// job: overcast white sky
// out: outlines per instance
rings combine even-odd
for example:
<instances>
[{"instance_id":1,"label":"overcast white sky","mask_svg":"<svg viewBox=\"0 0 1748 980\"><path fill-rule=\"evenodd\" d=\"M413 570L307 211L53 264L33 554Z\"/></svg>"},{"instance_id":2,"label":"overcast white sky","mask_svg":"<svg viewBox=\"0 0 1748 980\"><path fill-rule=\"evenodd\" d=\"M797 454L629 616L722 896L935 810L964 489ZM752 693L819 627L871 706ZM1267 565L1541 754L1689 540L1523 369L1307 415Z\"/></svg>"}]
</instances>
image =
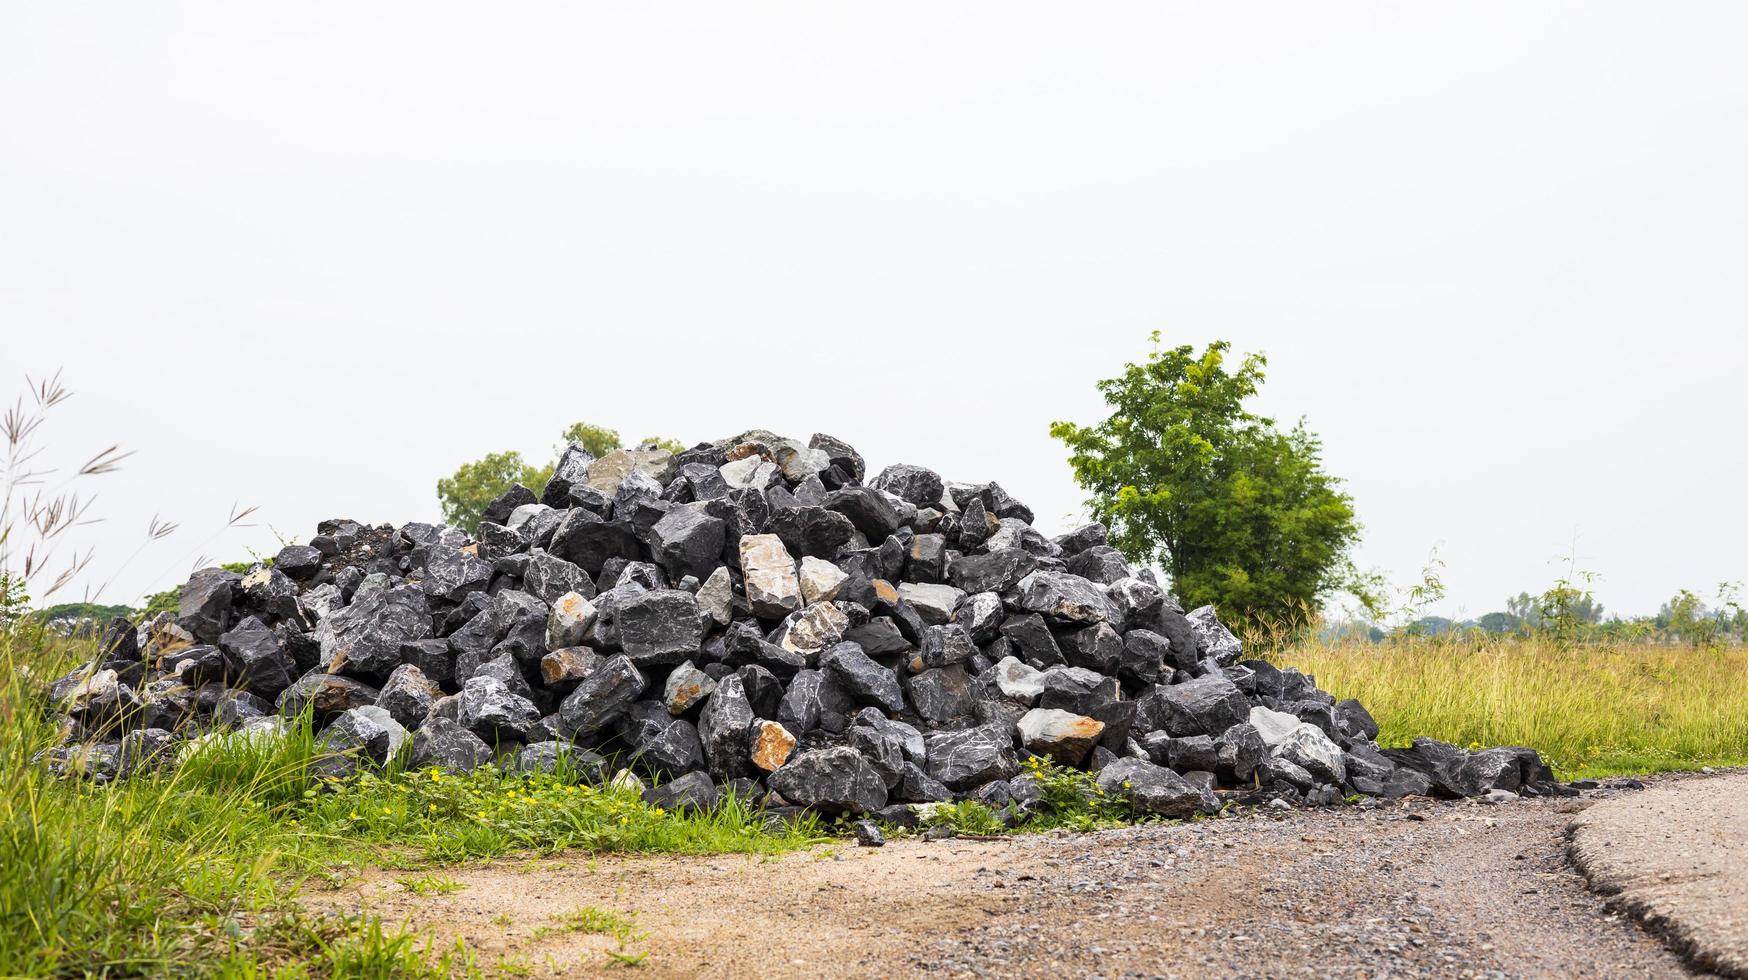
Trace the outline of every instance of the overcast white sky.
<instances>
[{"instance_id":1,"label":"overcast white sky","mask_svg":"<svg viewBox=\"0 0 1748 980\"><path fill-rule=\"evenodd\" d=\"M1485 613L1519 590L1544 588L1573 542L1609 608L1650 612L1674 590L1748 577L1743 389L1748 356L1748 4L1396 4L421 4L8 4L0 19L0 382L62 368L77 393L47 431L63 460L116 439L138 454L100 485L97 569L120 567L155 512L185 523L175 537L127 566L104 598L121 602L184 577L197 553L229 559L335 516L394 522L435 517L434 481L460 462L503 447L541 456L573 419L698 441L753 427L843 436L879 465L917 461L964 480L999 479L1057 531L1082 500L1047 423L1102 417L1094 382L1144 354L1154 328L1176 343L1224 338L1270 358L1263 408L1319 431L1368 528L1359 560L1407 583L1438 547L1455 615ZM210 538L236 500L260 506L261 527Z\"/></svg>"}]
</instances>

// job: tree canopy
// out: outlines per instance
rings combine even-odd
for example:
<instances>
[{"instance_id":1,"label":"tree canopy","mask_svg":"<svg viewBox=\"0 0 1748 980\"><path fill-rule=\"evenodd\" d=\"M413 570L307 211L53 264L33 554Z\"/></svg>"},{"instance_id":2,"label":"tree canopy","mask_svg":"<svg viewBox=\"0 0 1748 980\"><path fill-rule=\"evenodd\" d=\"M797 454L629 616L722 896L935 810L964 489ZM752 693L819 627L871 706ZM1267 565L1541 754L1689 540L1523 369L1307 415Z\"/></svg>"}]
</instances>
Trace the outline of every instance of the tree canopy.
<instances>
[{"instance_id":1,"label":"tree canopy","mask_svg":"<svg viewBox=\"0 0 1748 980\"><path fill-rule=\"evenodd\" d=\"M438 480L437 493L444 522L477 533L480 515L489 502L518 482L539 494L553 475L553 462L538 466L528 463L520 452L513 450L492 454L462 465L451 476ZM619 431L585 422L576 422L563 431L555 456L570 444L579 444L594 457L603 456L623 446ZM677 453L686 448L675 440L651 436L639 443Z\"/></svg>"},{"instance_id":2,"label":"tree canopy","mask_svg":"<svg viewBox=\"0 0 1748 980\"><path fill-rule=\"evenodd\" d=\"M1094 426L1055 421L1050 433L1067 445L1077 482L1092 495L1087 502L1094 517L1109 527L1111 543L1133 561L1162 565L1185 605L1214 604L1223 615L1253 621L1298 622L1332 594L1351 587L1358 581L1348 556L1361 531L1349 496L1321 465L1321 441L1301 423L1285 431L1245 407L1263 382L1266 362L1261 354L1245 355L1234 367L1228 364L1229 343L1217 340L1199 355L1188 345L1162 349L1156 332L1150 356L1097 385L1112 414Z\"/></svg>"}]
</instances>

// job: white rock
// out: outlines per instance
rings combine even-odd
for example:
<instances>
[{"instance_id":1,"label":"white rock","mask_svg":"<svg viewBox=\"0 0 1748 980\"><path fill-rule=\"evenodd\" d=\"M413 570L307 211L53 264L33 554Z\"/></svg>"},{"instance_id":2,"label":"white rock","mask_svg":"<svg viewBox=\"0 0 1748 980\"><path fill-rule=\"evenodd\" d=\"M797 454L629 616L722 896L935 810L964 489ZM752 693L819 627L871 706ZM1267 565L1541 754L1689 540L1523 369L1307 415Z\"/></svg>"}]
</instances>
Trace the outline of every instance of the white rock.
<instances>
[{"instance_id":1,"label":"white rock","mask_svg":"<svg viewBox=\"0 0 1748 980\"><path fill-rule=\"evenodd\" d=\"M950 585L914 583L905 582L898 586L899 597L913 607L928 625L941 625L947 623L966 593Z\"/></svg>"},{"instance_id":2,"label":"white rock","mask_svg":"<svg viewBox=\"0 0 1748 980\"><path fill-rule=\"evenodd\" d=\"M725 627L731 623L734 596L731 574L726 566L718 566L699 588L696 597L701 612L707 615L719 626Z\"/></svg>"},{"instance_id":3,"label":"white rock","mask_svg":"<svg viewBox=\"0 0 1748 980\"><path fill-rule=\"evenodd\" d=\"M546 631L546 645L549 650L554 650L582 645L595 621L597 612L596 607L578 592L568 592L554 602L549 613Z\"/></svg>"},{"instance_id":4,"label":"white rock","mask_svg":"<svg viewBox=\"0 0 1748 980\"><path fill-rule=\"evenodd\" d=\"M1272 750L1273 755L1294 763L1322 781L1340 786L1346 778L1345 759L1341 749L1318 727L1309 723L1301 723L1291 730Z\"/></svg>"},{"instance_id":5,"label":"white rock","mask_svg":"<svg viewBox=\"0 0 1748 980\"><path fill-rule=\"evenodd\" d=\"M772 534L744 535L739 544L746 597L756 616L769 619L779 618L802 607L802 597L795 563L778 536Z\"/></svg>"},{"instance_id":6,"label":"white rock","mask_svg":"<svg viewBox=\"0 0 1748 980\"><path fill-rule=\"evenodd\" d=\"M719 471L724 481L731 489L752 488L762 491L768 488L779 476L781 471L777 465L759 455L754 455L726 463L719 467Z\"/></svg>"},{"instance_id":7,"label":"white rock","mask_svg":"<svg viewBox=\"0 0 1748 980\"><path fill-rule=\"evenodd\" d=\"M839 588L848 576L831 562L812 556L803 556L800 565L800 586L804 602L810 605L825 600L835 599Z\"/></svg>"},{"instance_id":8,"label":"white rock","mask_svg":"<svg viewBox=\"0 0 1748 980\"><path fill-rule=\"evenodd\" d=\"M996 664L996 683L1003 696L1025 705L1033 705L1044 691L1043 674L1013 656L1007 656Z\"/></svg>"},{"instance_id":9,"label":"white rock","mask_svg":"<svg viewBox=\"0 0 1748 980\"><path fill-rule=\"evenodd\" d=\"M1272 750L1291 732L1302 723L1297 716L1288 713L1276 711L1262 706L1255 706L1250 710L1249 723L1257 729L1265 745Z\"/></svg>"},{"instance_id":10,"label":"white rock","mask_svg":"<svg viewBox=\"0 0 1748 980\"><path fill-rule=\"evenodd\" d=\"M513 529L521 527L540 514L553 509L549 506L541 503L531 503L518 506L509 515L506 526Z\"/></svg>"}]
</instances>

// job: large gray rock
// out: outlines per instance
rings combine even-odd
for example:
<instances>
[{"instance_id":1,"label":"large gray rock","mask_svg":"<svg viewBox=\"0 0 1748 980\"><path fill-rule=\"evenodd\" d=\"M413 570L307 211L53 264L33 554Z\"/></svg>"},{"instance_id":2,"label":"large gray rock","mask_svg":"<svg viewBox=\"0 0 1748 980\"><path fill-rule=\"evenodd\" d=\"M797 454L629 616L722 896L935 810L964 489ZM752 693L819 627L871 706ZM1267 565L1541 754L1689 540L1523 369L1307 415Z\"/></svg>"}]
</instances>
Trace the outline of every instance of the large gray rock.
<instances>
[{"instance_id":1,"label":"large gray rock","mask_svg":"<svg viewBox=\"0 0 1748 980\"><path fill-rule=\"evenodd\" d=\"M984 555L960 557L948 570L953 585L968 593L992 592L1001 593L1009 591L1036 568L1036 558L1024 550L1007 549Z\"/></svg>"},{"instance_id":2,"label":"large gray rock","mask_svg":"<svg viewBox=\"0 0 1748 980\"><path fill-rule=\"evenodd\" d=\"M431 548L427 556L423 579L420 584L426 595L432 598L459 601L469 593L485 589L492 575L492 566L475 555L454 545L439 544Z\"/></svg>"},{"instance_id":3,"label":"large gray rock","mask_svg":"<svg viewBox=\"0 0 1748 980\"><path fill-rule=\"evenodd\" d=\"M1124 758L1113 761L1098 771L1096 784L1108 794L1125 798L1137 811L1165 817L1184 818L1199 812L1214 812L1219 807L1207 791L1192 785L1177 773L1148 761L1134 758Z\"/></svg>"},{"instance_id":4,"label":"large gray rock","mask_svg":"<svg viewBox=\"0 0 1748 980\"><path fill-rule=\"evenodd\" d=\"M432 617L424 594L417 586L401 585L367 591L362 587L352 603L329 616L316 627L315 636L321 647L320 664L329 672L369 678L384 678L399 664L402 644L432 637Z\"/></svg>"},{"instance_id":5,"label":"large gray rock","mask_svg":"<svg viewBox=\"0 0 1748 980\"><path fill-rule=\"evenodd\" d=\"M859 752L845 745L801 753L769 775L767 784L789 802L830 814L858 814L872 812L885 806L887 798L886 783L874 766Z\"/></svg>"},{"instance_id":6,"label":"large gray rock","mask_svg":"<svg viewBox=\"0 0 1748 980\"><path fill-rule=\"evenodd\" d=\"M1209 675L1174 685L1157 685L1139 700L1137 724L1143 731L1163 731L1172 736L1219 735L1235 724L1250 720L1250 704L1236 687L1225 678Z\"/></svg>"},{"instance_id":7,"label":"large gray rock","mask_svg":"<svg viewBox=\"0 0 1748 980\"><path fill-rule=\"evenodd\" d=\"M928 775L953 790L968 790L993 780L1011 778L1019 772L1020 766L1009 732L980 727L951 731L937 732L925 736L927 760L925 769Z\"/></svg>"},{"instance_id":8,"label":"large gray rock","mask_svg":"<svg viewBox=\"0 0 1748 980\"><path fill-rule=\"evenodd\" d=\"M924 467L908 464L892 464L868 481L870 487L893 495L919 508L935 506L942 502L946 486L940 475Z\"/></svg>"},{"instance_id":9,"label":"large gray rock","mask_svg":"<svg viewBox=\"0 0 1748 980\"><path fill-rule=\"evenodd\" d=\"M649 531L650 548L656 559L674 581L688 574L702 580L710 575L720 563L725 540L725 522L695 507L682 506L667 512Z\"/></svg>"},{"instance_id":10,"label":"large gray rock","mask_svg":"<svg viewBox=\"0 0 1748 980\"><path fill-rule=\"evenodd\" d=\"M1242 644L1234 634L1218 620L1213 606L1202 606L1188 613L1186 617L1195 635L1200 658L1212 660L1223 667L1237 663L1242 653Z\"/></svg>"},{"instance_id":11,"label":"large gray rock","mask_svg":"<svg viewBox=\"0 0 1748 980\"><path fill-rule=\"evenodd\" d=\"M1060 621L1091 623L1104 622L1110 615L1109 605L1102 588L1086 579L1065 572L1038 570L1027 575L1016 586L1015 605L1021 610L1038 613Z\"/></svg>"},{"instance_id":12,"label":"large gray rock","mask_svg":"<svg viewBox=\"0 0 1748 980\"><path fill-rule=\"evenodd\" d=\"M464 682L457 708L457 721L489 744L526 741L541 718L538 708L528 699L511 691L503 681L491 675L477 675Z\"/></svg>"},{"instance_id":13,"label":"large gray rock","mask_svg":"<svg viewBox=\"0 0 1748 980\"><path fill-rule=\"evenodd\" d=\"M414 734L409 764L414 768L436 767L452 773L464 774L493 761L494 753L485 742L454 720L438 716L427 720Z\"/></svg>"},{"instance_id":14,"label":"large gray rock","mask_svg":"<svg viewBox=\"0 0 1748 980\"><path fill-rule=\"evenodd\" d=\"M307 710L319 721L351 709L373 704L379 695L379 689L349 677L313 672L301 677L277 697L277 708L282 715L294 717Z\"/></svg>"},{"instance_id":15,"label":"large gray rock","mask_svg":"<svg viewBox=\"0 0 1748 980\"><path fill-rule=\"evenodd\" d=\"M666 779L704 768L706 761L699 734L691 722L672 716L663 702L643 701L632 705L618 723L619 735L631 748L633 761L640 770L653 777Z\"/></svg>"},{"instance_id":16,"label":"large gray rock","mask_svg":"<svg viewBox=\"0 0 1748 980\"><path fill-rule=\"evenodd\" d=\"M376 705L384 709L397 722L408 729L417 727L429 713L438 698L443 696L441 688L414 664L402 664L393 671L378 694Z\"/></svg>"},{"instance_id":17,"label":"large gray rock","mask_svg":"<svg viewBox=\"0 0 1748 980\"><path fill-rule=\"evenodd\" d=\"M743 680L737 673L721 678L715 690L706 701L698 722L698 731L711 772L719 779L730 779L748 775L751 771L750 752L751 727L756 717L746 693Z\"/></svg>"}]
</instances>

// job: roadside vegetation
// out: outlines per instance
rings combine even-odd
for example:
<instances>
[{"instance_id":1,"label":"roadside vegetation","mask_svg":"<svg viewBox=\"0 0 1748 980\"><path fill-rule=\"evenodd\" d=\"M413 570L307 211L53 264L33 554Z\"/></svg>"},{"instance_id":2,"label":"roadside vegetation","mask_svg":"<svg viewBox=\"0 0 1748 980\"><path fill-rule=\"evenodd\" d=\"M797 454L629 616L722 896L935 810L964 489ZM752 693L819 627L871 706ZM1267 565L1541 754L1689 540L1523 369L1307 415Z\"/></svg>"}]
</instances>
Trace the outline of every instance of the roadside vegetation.
<instances>
[{"instance_id":1,"label":"roadside vegetation","mask_svg":"<svg viewBox=\"0 0 1748 980\"><path fill-rule=\"evenodd\" d=\"M518 774L487 767L465 777L395 770L329 786L312 774L320 750L309 724L298 725L283 739L216 739L171 766L108 785L52 775L36 757L58 739L43 706L41 683L89 655L89 643L18 627L0 633L0 869L0 976L109 975L386 977L468 975L479 971L468 952L374 919L308 915L295 902L300 889L338 886L368 867L404 868L420 893L442 893L447 879L436 870L463 861L513 854L558 852L779 853L827 839L815 822L768 825L753 808L733 802L707 814L669 813L643 803L636 792L588 785L573 772Z\"/></svg>"}]
</instances>

